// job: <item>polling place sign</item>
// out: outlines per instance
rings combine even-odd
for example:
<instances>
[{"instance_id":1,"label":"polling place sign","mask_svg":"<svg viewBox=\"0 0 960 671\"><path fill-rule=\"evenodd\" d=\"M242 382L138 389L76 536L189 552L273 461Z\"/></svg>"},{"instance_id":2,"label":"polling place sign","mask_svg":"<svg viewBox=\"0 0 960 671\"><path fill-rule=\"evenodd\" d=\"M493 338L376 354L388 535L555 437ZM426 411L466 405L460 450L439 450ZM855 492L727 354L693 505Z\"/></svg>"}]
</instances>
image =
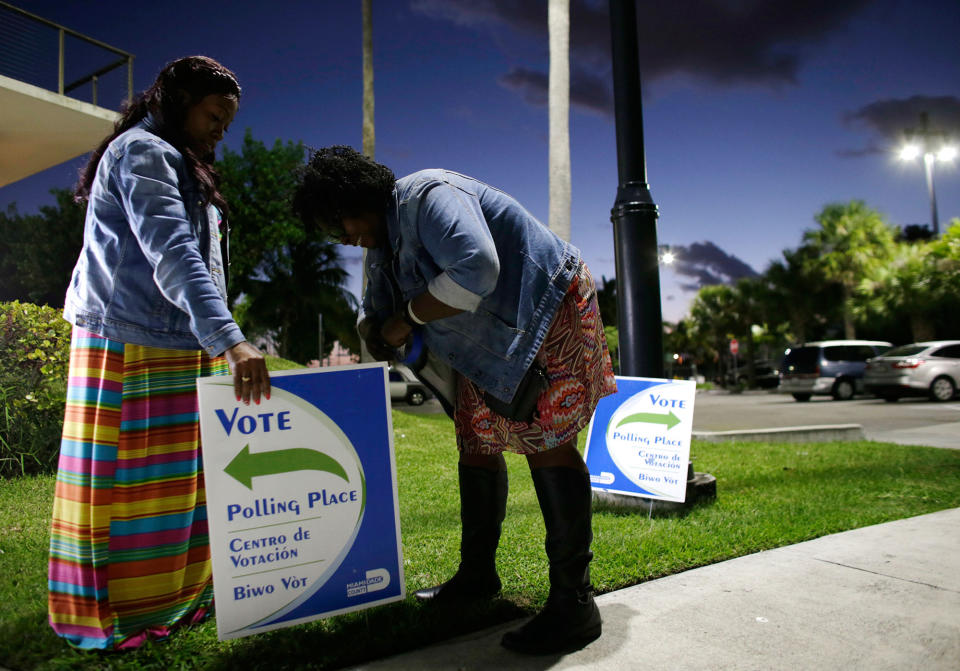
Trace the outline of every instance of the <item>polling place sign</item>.
<instances>
[{"instance_id":1,"label":"polling place sign","mask_svg":"<svg viewBox=\"0 0 960 671\"><path fill-rule=\"evenodd\" d=\"M592 487L596 490L660 500L681 502L685 500L686 486L696 387L693 381L617 376L618 392L600 400L589 427L585 459L590 472Z\"/></svg>"},{"instance_id":2,"label":"polling place sign","mask_svg":"<svg viewBox=\"0 0 960 671\"><path fill-rule=\"evenodd\" d=\"M392 426L386 364L379 363L272 373L271 399L247 406L236 400L231 376L208 377L197 380L218 635L221 640L249 635L403 599L405 594Z\"/></svg>"}]
</instances>

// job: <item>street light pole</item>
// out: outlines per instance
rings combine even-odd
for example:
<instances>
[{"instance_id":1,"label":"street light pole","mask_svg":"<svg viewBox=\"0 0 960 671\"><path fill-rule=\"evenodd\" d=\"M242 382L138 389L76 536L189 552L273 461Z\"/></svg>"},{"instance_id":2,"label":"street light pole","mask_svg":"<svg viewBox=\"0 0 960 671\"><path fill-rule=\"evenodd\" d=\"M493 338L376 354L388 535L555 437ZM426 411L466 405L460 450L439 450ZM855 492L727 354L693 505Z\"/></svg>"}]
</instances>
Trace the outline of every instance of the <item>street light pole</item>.
<instances>
[{"instance_id":1,"label":"street light pole","mask_svg":"<svg viewBox=\"0 0 960 671\"><path fill-rule=\"evenodd\" d=\"M321 367L323 366L323 351L324 347L323 328L323 320L322 313L318 313L318 366Z\"/></svg>"},{"instance_id":2,"label":"street light pole","mask_svg":"<svg viewBox=\"0 0 960 671\"><path fill-rule=\"evenodd\" d=\"M933 236L935 238L939 237L939 226L934 177L935 167L935 158L934 154L928 151L923 155L927 187L930 201Z\"/></svg>"},{"instance_id":3,"label":"street light pole","mask_svg":"<svg viewBox=\"0 0 960 671\"><path fill-rule=\"evenodd\" d=\"M616 200L611 212L614 233L618 315L620 374L627 376L663 377L662 322L659 277L659 261L656 224L658 212L646 181L636 13L635 0L610 0L610 15L619 185Z\"/></svg>"},{"instance_id":4,"label":"street light pole","mask_svg":"<svg viewBox=\"0 0 960 671\"><path fill-rule=\"evenodd\" d=\"M905 134L907 142L900 152L900 159L910 161L919 156L923 158L927 188L930 201L932 231L934 239L939 237L939 222L936 199L935 184L935 160L952 161L956 154L956 147L950 144L950 139L944 131L929 128L928 113L920 112L920 127L905 130Z\"/></svg>"}]
</instances>

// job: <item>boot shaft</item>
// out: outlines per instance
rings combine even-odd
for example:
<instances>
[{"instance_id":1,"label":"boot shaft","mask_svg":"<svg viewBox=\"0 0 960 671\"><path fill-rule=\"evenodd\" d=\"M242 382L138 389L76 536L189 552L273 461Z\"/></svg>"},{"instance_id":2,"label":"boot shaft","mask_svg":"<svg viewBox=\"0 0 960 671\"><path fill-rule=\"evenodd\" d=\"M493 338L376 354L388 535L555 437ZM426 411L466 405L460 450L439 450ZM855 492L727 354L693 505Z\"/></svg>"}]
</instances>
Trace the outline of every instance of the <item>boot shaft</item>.
<instances>
[{"instance_id":1,"label":"boot shaft","mask_svg":"<svg viewBox=\"0 0 960 671\"><path fill-rule=\"evenodd\" d=\"M561 467L545 467L531 470L531 472L546 528L545 548L550 568L551 595L556 594L556 598L580 598L591 590L590 583L589 564L593 555L590 549L592 538L592 492L588 474L576 469Z\"/></svg>"},{"instance_id":2,"label":"boot shaft","mask_svg":"<svg viewBox=\"0 0 960 671\"><path fill-rule=\"evenodd\" d=\"M458 464L458 471L460 492L462 533L461 538L461 562L469 566L489 566L495 562L495 555L506 513L506 503L508 491L507 471L492 471L482 468Z\"/></svg>"}]
</instances>

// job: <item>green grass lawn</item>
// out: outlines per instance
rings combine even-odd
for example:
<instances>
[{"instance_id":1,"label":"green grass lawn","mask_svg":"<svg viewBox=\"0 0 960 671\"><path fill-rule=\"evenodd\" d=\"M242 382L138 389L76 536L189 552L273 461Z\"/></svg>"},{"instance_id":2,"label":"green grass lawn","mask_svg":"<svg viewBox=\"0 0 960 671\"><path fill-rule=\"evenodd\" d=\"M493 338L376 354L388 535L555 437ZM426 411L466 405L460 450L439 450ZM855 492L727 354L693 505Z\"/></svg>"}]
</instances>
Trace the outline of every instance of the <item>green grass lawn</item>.
<instances>
[{"instance_id":1,"label":"green grass lawn","mask_svg":"<svg viewBox=\"0 0 960 671\"><path fill-rule=\"evenodd\" d=\"M593 583L601 593L692 568L853 528L960 506L960 451L866 442L809 444L694 443L692 456L696 470L716 475L718 499L696 506L687 515L648 518L645 511L599 510L594 514ZM336 668L394 654L531 613L545 600L548 590L541 518L524 459L508 455L511 487L498 564L504 584L503 598L472 612L452 612L418 604L410 597L399 603L238 640L217 642L214 621L176 632L169 640L126 653L79 653L68 648L46 625L46 563L49 519L54 481L52 476L0 481L0 666L16 669L309 669ZM458 563L459 521L455 448L452 424L445 416L419 416L395 410L394 423L407 593L446 579Z\"/></svg>"}]
</instances>

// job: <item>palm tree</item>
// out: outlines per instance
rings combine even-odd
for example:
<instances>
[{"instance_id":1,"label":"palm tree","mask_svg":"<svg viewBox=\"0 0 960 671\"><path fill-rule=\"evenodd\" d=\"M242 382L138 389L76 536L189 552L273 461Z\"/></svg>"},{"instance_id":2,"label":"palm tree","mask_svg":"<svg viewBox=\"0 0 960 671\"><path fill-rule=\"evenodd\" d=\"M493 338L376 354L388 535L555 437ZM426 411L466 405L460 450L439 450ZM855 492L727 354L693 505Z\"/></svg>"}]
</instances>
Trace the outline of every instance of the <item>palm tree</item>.
<instances>
[{"instance_id":1,"label":"palm tree","mask_svg":"<svg viewBox=\"0 0 960 671\"><path fill-rule=\"evenodd\" d=\"M310 241L301 221L294 215L289 204L296 185L296 168L303 164L304 144L277 141L269 148L248 130L238 153L226 148L217 165L223 194L231 204L230 223L235 234L231 240L230 304L247 336L263 336L275 343L281 355L303 363L317 356L317 314L323 314L324 342L332 344L336 338L355 351L358 346L355 330L355 300L345 286L346 271L339 256L338 246L328 242ZM295 296L298 300L277 300Z\"/></svg>"},{"instance_id":2,"label":"palm tree","mask_svg":"<svg viewBox=\"0 0 960 671\"><path fill-rule=\"evenodd\" d=\"M362 0L362 53L363 95L362 108L363 112L362 129L362 153L371 159L374 159L375 149L374 98L373 52L372 43L372 0Z\"/></svg>"},{"instance_id":3,"label":"palm tree","mask_svg":"<svg viewBox=\"0 0 960 671\"><path fill-rule=\"evenodd\" d=\"M256 331L268 336L276 344L278 356L303 363L317 357L317 314L323 314L323 330L333 337L323 339L325 352L318 354L321 360L330 350L335 340L355 351L359 343L355 327L356 315L356 298L345 289L347 271L341 267L337 246L330 243L300 239L289 243L281 250L274 251L272 262L264 265L261 272L262 277L250 283L250 291L244 296L244 319ZM277 300L278 296L296 296L297 300Z\"/></svg>"},{"instance_id":4,"label":"palm tree","mask_svg":"<svg viewBox=\"0 0 960 671\"><path fill-rule=\"evenodd\" d=\"M373 161L375 157L374 89L372 33L372 0L362 0L362 62L363 84L362 115L362 153ZM367 280L365 271L366 265L366 249L362 253L361 274L361 295L366 292ZM361 339L360 344L362 362L368 362L373 360L364 343Z\"/></svg>"},{"instance_id":5,"label":"palm tree","mask_svg":"<svg viewBox=\"0 0 960 671\"><path fill-rule=\"evenodd\" d=\"M562 239L569 241L571 233L570 227L571 189L569 131L569 27L570 9L569 0L548 0L549 57L550 61L548 102L549 114L549 227Z\"/></svg>"},{"instance_id":6,"label":"palm tree","mask_svg":"<svg viewBox=\"0 0 960 671\"><path fill-rule=\"evenodd\" d=\"M739 332L739 318L737 312L737 299L734 288L724 285L712 285L701 288L691 304L690 318L695 324L693 335L710 344L712 356L720 363L719 378L723 378L725 374L725 367L724 363L730 337Z\"/></svg>"},{"instance_id":7,"label":"palm tree","mask_svg":"<svg viewBox=\"0 0 960 671\"><path fill-rule=\"evenodd\" d=\"M837 203L827 205L815 218L821 228L806 230L803 240L816 251L816 256L810 260L811 266L820 272L829 281L837 283L841 287L845 338L855 338L854 314L854 292L859 283L871 274L876 267L891 261L894 244L894 229L884 222L880 213L870 208L863 201L855 200L845 204Z\"/></svg>"},{"instance_id":8,"label":"palm tree","mask_svg":"<svg viewBox=\"0 0 960 671\"><path fill-rule=\"evenodd\" d=\"M691 375L705 374L706 370L704 363L714 359L714 351L710 342L706 339L703 331L698 328L698 324L691 318L681 319L675 324L664 323L664 350L669 361L674 360L677 365L689 366Z\"/></svg>"},{"instance_id":9,"label":"palm tree","mask_svg":"<svg viewBox=\"0 0 960 671\"><path fill-rule=\"evenodd\" d=\"M768 323L772 326L788 323L788 339L793 343L801 343L818 338L824 325L832 320L831 316L840 312L834 307L839 302L838 293L834 285L827 285L820 273L812 269L816 254L812 247L804 246L796 250L783 250L783 260L773 261L763 275L769 289L766 295L769 302L766 311Z\"/></svg>"},{"instance_id":10,"label":"palm tree","mask_svg":"<svg viewBox=\"0 0 960 671\"><path fill-rule=\"evenodd\" d=\"M858 290L869 300L870 307L884 317L896 319L905 316L909 319L912 339L916 341L932 340L940 333L947 335L951 330L949 323L960 311L960 298L956 292L960 282L960 221L954 220L953 225L945 232L943 237L911 244L902 242L897 245L892 263L878 270L874 277L862 282Z\"/></svg>"},{"instance_id":11,"label":"palm tree","mask_svg":"<svg viewBox=\"0 0 960 671\"><path fill-rule=\"evenodd\" d=\"M754 326L764 323L763 312L767 287L763 282L755 278L740 278L734 286L733 298L738 325L736 333L742 340L744 344L744 350L743 357L746 362L746 376L752 385L755 377L754 363L756 358L756 345L754 337Z\"/></svg>"}]
</instances>

